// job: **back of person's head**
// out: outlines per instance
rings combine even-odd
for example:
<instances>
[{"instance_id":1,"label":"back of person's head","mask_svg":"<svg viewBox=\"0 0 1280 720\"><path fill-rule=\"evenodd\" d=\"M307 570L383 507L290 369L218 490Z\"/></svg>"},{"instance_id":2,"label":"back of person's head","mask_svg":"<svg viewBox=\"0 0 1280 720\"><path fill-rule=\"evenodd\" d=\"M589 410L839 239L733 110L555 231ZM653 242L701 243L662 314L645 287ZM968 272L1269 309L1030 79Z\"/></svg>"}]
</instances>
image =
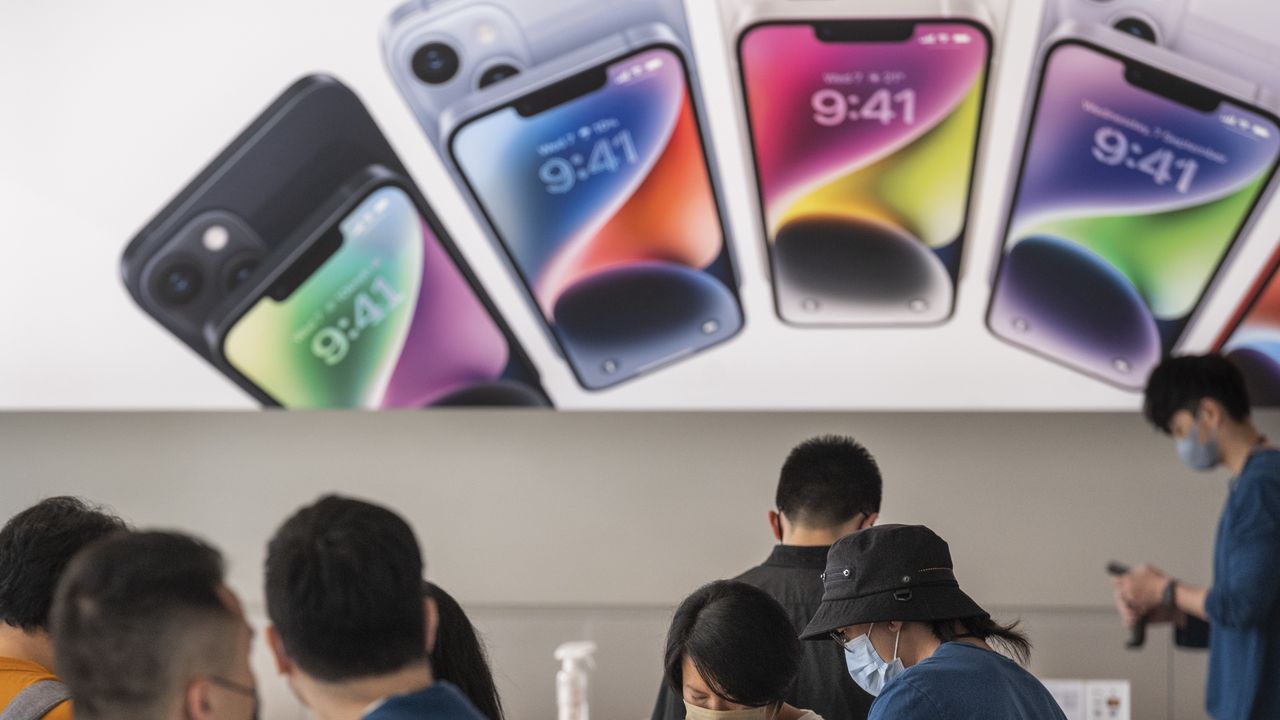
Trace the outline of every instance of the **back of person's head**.
<instances>
[{"instance_id":1,"label":"back of person's head","mask_svg":"<svg viewBox=\"0 0 1280 720\"><path fill-rule=\"evenodd\" d=\"M318 682L331 684L387 675L426 660L426 622L422 590L423 562L413 531L401 517L387 508L340 496L326 496L298 511L281 526L268 545L265 577L267 611L284 655L303 673Z\"/></svg>"},{"instance_id":2,"label":"back of person's head","mask_svg":"<svg viewBox=\"0 0 1280 720\"><path fill-rule=\"evenodd\" d=\"M1145 389L1144 415L1151 424L1167 434L1172 432L1172 419L1181 409L1196 414L1202 401L1206 399L1216 401L1230 418L1239 423L1250 418L1250 404L1243 376L1235 365L1218 353L1198 356L1180 356L1166 359L1151 372Z\"/></svg>"},{"instance_id":3,"label":"back of person's head","mask_svg":"<svg viewBox=\"0 0 1280 720\"><path fill-rule=\"evenodd\" d=\"M57 582L76 553L94 541L112 533L124 530L126 526L118 517L74 497L54 497L42 501L14 516L0 530L0 622L27 632L46 631Z\"/></svg>"},{"instance_id":4,"label":"back of person's head","mask_svg":"<svg viewBox=\"0 0 1280 720\"><path fill-rule=\"evenodd\" d=\"M825 435L804 441L792 450L782 466L776 496L776 507L790 522L814 529L832 529L850 522L860 514L870 516L879 512L882 494L882 479L876 460L865 447L851 438L843 436Z\"/></svg>"},{"instance_id":5,"label":"back of person's head","mask_svg":"<svg viewBox=\"0 0 1280 720\"><path fill-rule=\"evenodd\" d=\"M176 715L199 718L252 718L257 708L248 662L250 632L237 602L223 583L223 561L218 551L194 538L168 532L135 532L116 535L93 544L77 556L60 582L52 618L55 652L59 675L75 699L75 716L80 720L165 720Z\"/></svg>"},{"instance_id":6,"label":"back of person's head","mask_svg":"<svg viewBox=\"0 0 1280 720\"><path fill-rule=\"evenodd\" d=\"M716 581L703 586L688 597L677 608L667 636L663 675L669 687L691 705L714 710L767 707L781 705L792 688L799 671L801 647L791 620L777 601L760 589L739 581ZM740 707L735 708L716 703L716 698Z\"/></svg>"},{"instance_id":7,"label":"back of person's head","mask_svg":"<svg viewBox=\"0 0 1280 720\"><path fill-rule=\"evenodd\" d=\"M455 684L483 715L491 720L503 720L504 713L485 649L476 629L458 602L440 587L430 582L423 582L423 595L436 603L437 625L429 657L435 679Z\"/></svg>"}]
</instances>

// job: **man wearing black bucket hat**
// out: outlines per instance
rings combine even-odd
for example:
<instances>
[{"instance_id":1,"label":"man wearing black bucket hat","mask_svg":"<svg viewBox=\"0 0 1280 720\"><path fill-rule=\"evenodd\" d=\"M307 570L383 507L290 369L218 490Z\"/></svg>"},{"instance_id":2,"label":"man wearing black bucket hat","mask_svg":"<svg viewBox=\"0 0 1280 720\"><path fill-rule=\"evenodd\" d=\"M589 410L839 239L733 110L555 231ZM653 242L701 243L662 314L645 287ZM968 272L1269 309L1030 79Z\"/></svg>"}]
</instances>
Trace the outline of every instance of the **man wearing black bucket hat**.
<instances>
[{"instance_id":1,"label":"man wearing black bucket hat","mask_svg":"<svg viewBox=\"0 0 1280 720\"><path fill-rule=\"evenodd\" d=\"M868 720L895 718L963 720L1066 720L1063 712L1042 684L1019 664L994 650L993 644L1024 663L1029 659L1030 642L1014 625L1001 625L959 588L947 543L925 526L889 525L862 530L835 543L827 556L822 604L801 637L805 640L834 641L844 648L848 672L861 687L877 697Z\"/></svg>"}]
</instances>

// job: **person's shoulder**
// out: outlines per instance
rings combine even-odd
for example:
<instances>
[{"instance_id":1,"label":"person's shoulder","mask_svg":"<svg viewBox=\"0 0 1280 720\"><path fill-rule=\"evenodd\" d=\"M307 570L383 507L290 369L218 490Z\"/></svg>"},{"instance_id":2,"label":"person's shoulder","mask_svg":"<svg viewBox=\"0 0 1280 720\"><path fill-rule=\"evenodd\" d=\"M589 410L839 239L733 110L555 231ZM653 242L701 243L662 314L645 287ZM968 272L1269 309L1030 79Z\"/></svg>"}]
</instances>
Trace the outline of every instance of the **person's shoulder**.
<instances>
[{"instance_id":1,"label":"person's shoulder","mask_svg":"<svg viewBox=\"0 0 1280 720\"><path fill-rule=\"evenodd\" d=\"M437 682L427 688L416 692L389 698L375 709L364 716L366 720L389 720L430 718L432 720L484 720L482 716L458 689L446 682Z\"/></svg>"},{"instance_id":2,"label":"person's shoulder","mask_svg":"<svg viewBox=\"0 0 1280 720\"><path fill-rule=\"evenodd\" d=\"M903 717L923 719L942 717L941 710L929 691L927 673L913 672L907 671L886 686L872 706L869 720L885 720ZM921 669L919 665L911 670Z\"/></svg>"},{"instance_id":3,"label":"person's shoulder","mask_svg":"<svg viewBox=\"0 0 1280 720\"><path fill-rule=\"evenodd\" d=\"M1237 481L1238 495L1250 498L1250 502L1263 502L1269 504L1280 502L1280 450L1269 450L1255 454L1250 458Z\"/></svg>"},{"instance_id":4,"label":"person's shoulder","mask_svg":"<svg viewBox=\"0 0 1280 720\"><path fill-rule=\"evenodd\" d=\"M1280 449L1270 448L1253 454L1247 461L1242 475L1254 476L1271 480L1280 481Z\"/></svg>"},{"instance_id":5,"label":"person's shoulder","mask_svg":"<svg viewBox=\"0 0 1280 720\"><path fill-rule=\"evenodd\" d=\"M74 716L72 702L73 701L67 700L56 706L44 716L44 720L73 720Z\"/></svg>"}]
</instances>

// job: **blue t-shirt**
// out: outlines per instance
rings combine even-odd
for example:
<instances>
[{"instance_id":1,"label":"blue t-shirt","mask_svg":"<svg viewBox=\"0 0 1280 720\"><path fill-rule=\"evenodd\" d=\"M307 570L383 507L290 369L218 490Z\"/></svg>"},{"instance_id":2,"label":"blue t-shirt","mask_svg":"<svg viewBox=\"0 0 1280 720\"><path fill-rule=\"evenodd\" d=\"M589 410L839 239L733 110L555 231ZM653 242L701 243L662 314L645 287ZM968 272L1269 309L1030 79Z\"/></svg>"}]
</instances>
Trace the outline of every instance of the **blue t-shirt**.
<instances>
[{"instance_id":1,"label":"blue t-shirt","mask_svg":"<svg viewBox=\"0 0 1280 720\"><path fill-rule=\"evenodd\" d=\"M912 720L1066 720L1060 707L1041 682L1015 662L995 652L962 642L949 642L943 644L933 655L903 672L886 686L871 708L868 720L894 720L908 718Z\"/></svg>"},{"instance_id":2,"label":"blue t-shirt","mask_svg":"<svg viewBox=\"0 0 1280 720\"><path fill-rule=\"evenodd\" d=\"M485 720L478 710L469 702L457 688L446 682L437 682L426 689L412 693L390 697L372 711L364 715L364 720Z\"/></svg>"},{"instance_id":3,"label":"blue t-shirt","mask_svg":"<svg viewBox=\"0 0 1280 720\"><path fill-rule=\"evenodd\" d=\"M1218 720L1251 720L1259 718L1280 718L1280 450L1268 450L1252 453L1238 477L1234 479L1219 523L1214 550L1213 585L1205 602L1211 628L1209 667L1206 702L1208 713Z\"/></svg>"}]
</instances>

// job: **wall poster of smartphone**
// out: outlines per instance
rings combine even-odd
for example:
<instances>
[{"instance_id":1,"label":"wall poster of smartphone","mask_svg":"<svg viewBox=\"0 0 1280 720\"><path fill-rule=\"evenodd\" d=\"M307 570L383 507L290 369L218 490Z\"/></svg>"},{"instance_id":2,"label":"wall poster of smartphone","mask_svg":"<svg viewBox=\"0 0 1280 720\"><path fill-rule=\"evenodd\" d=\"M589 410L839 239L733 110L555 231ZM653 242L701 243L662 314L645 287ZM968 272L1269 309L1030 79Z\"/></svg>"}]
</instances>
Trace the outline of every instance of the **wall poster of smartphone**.
<instances>
[{"instance_id":1,"label":"wall poster of smartphone","mask_svg":"<svg viewBox=\"0 0 1280 720\"><path fill-rule=\"evenodd\" d=\"M214 310L254 275L267 255L280 246L317 207L365 167L377 164L403 174L404 167L358 97L337 79L320 74L302 78L289 87L131 240L120 262L124 284L139 307L206 360L214 362L203 331Z\"/></svg>"},{"instance_id":2,"label":"wall poster of smartphone","mask_svg":"<svg viewBox=\"0 0 1280 720\"><path fill-rule=\"evenodd\" d=\"M990 30L977 21L916 19L844 19L840 20L765 20L748 26L739 34L737 51L777 312L782 321L797 325L921 325L941 323L952 315L968 223L972 186L992 49Z\"/></svg>"},{"instance_id":3,"label":"wall poster of smartphone","mask_svg":"<svg viewBox=\"0 0 1280 720\"><path fill-rule=\"evenodd\" d=\"M1280 248L1278 248L1241 305L1236 311L1215 344L1214 350L1222 353L1240 369L1244 377L1251 405L1258 407L1280 407Z\"/></svg>"},{"instance_id":4,"label":"wall poster of smartphone","mask_svg":"<svg viewBox=\"0 0 1280 720\"><path fill-rule=\"evenodd\" d=\"M1267 111L1085 39L1063 39L1049 47L1042 69L987 320L989 329L997 338L1123 388L1141 389L1154 366L1175 347L1212 282L1246 226L1273 175L1280 155L1280 121Z\"/></svg>"},{"instance_id":5,"label":"wall poster of smartphone","mask_svg":"<svg viewBox=\"0 0 1280 720\"><path fill-rule=\"evenodd\" d=\"M582 386L592 390L605 388L728 340L744 325L732 262L684 59L677 47L655 41L463 121L449 137L450 156Z\"/></svg>"},{"instance_id":6,"label":"wall poster of smartphone","mask_svg":"<svg viewBox=\"0 0 1280 720\"><path fill-rule=\"evenodd\" d=\"M267 403L292 408L410 409L431 406L476 405L548 405L534 368L412 185L386 170L369 169L333 201L323 220L296 246L285 251L256 289L238 301L209 336L231 373Z\"/></svg>"}]
</instances>

